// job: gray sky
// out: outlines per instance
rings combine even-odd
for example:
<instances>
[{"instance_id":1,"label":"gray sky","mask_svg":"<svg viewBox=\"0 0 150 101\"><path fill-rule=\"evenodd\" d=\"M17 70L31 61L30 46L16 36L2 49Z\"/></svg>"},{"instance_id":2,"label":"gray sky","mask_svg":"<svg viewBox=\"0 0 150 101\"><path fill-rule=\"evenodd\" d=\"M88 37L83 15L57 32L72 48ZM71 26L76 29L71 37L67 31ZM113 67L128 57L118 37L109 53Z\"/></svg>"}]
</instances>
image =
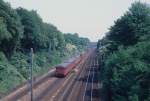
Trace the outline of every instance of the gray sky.
<instances>
[{"instance_id":1,"label":"gray sky","mask_svg":"<svg viewBox=\"0 0 150 101\"><path fill-rule=\"evenodd\" d=\"M128 10L128 7L130 7L131 3L135 1L139 1L140 0L5 0L3 0L11 3L12 7L17 8L15 7L20 7L20 6L29 10L35 9L42 18L44 22L52 23L53 24L61 31L65 33L69 32L74 33L74 32L79 33L80 36L87 37L92 41L96 41L99 39L107 32L111 25L113 25L114 21L122 15L123 15L124 12ZM150 0L141 0L140 1L150 3Z\"/></svg>"}]
</instances>

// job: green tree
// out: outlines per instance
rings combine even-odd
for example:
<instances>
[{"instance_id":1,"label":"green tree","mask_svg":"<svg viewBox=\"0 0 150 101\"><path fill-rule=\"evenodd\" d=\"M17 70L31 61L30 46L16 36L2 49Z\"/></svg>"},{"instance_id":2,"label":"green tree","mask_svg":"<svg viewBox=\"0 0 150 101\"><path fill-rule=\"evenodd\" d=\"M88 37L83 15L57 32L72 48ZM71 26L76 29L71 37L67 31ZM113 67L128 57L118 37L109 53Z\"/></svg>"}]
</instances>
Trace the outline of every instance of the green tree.
<instances>
[{"instance_id":1,"label":"green tree","mask_svg":"<svg viewBox=\"0 0 150 101\"><path fill-rule=\"evenodd\" d=\"M0 33L2 37L0 37L4 39L2 40L1 41L0 46L0 50L4 51L7 56L13 55L12 54L13 52L17 50L16 49L20 48L18 47L19 45L20 40L22 37L23 33L23 29L21 24L20 19L17 13L14 9L11 8L9 4L5 3L1 0L0 1L0 13L1 21L0 21L2 25L2 26L0 27L4 29L0 31L2 32ZM8 35L7 37L5 36ZM3 32L5 33L2 33Z\"/></svg>"},{"instance_id":2,"label":"green tree","mask_svg":"<svg viewBox=\"0 0 150 101\"><path fill-rule=\"evenodd\" d=\"M144 3L136 2L135 2L123 16L117 20L105 37L101 40L100 52L100 57L102 57L104 53L105 54L104 58L100 58L103 63L101 66L101 77L104 84L104 88L107 92L108 97L107 97L109 101L148 101L150 97L150 84L149 86L150 80L149 81L150 73L150 68L149 70L150 64L150 50L149 52L150 46L150 39L149 41L150 35L150 5Z\"/></svg>"},{"instance_id":3,"label":"green tree","mask_svg":"<svg viewBox=\"0 0 150 101\"><path fill-rule=\"evenodd\" d=\"M46 41L45 39L46 37L43 30L43 24L42 20L36 12L37 11L28 11L22 8L18 8L17 11L20 16L22 24L24 27L24 36L22 40L21 41L22 45L24 49L30 49L32 47L36 50L40 48L41 47L46 47Z\"/></svg>"},{"instance_id":4,"label":"green tree","mask_svg":"<svg viewBox=\"0 0 150 101\"><path fill-rule=\"evenodd\" d=\"M3 18L0 18L0 34L1 32L0 37L0 45L3 40L8 40L12 37L10 33L8 31L6 25L3 20Z\"/></svg>"},{"instance_id":5,"label":"green tree","mask_svg":"<svg viewBox=\"0 0 150 101\"><path fill-rule=\"evenodd\" d=\"M65 34L65 39L67 43L70 43L76 46L77 46L78 50L82 49L88 45L90 41L88 40L90 39L79 37L77 33L72 34L68 33L69 34Z\"/></svg>"},{"instance_id":6,"label":"green tree","mask_svg":"<svg viewBox=\"0 0 150 101\"><path fill-rule=\"evenodd\" d=\"M107 35L108 39L113 41L117 44L120 45L120 44L125 46L132 45L136 44L140 39L142 35L143 36L146 35L150 33L150 16L149 18L150 10L150 6L148 4L144 4L139 2L135 2L132 6L133 7L129 8L129 12L128 10L124 15L125 16L123 16L115 22L115 25L110 28L110 32Z\"/></svg>"}]
</instances>

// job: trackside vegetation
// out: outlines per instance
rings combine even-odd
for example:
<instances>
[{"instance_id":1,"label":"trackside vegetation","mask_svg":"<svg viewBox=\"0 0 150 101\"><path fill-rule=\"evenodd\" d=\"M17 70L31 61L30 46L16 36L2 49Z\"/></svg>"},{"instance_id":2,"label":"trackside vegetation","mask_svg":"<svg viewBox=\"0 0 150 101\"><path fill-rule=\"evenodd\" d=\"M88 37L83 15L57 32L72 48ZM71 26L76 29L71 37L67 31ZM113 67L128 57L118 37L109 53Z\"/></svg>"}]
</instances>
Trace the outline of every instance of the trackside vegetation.
<instances>
[{"instance_id":1,"label":"trackside vegetation","mask_svg":"<svg viewBox=\"0 0 150 101\"><path fill-rule=\"evenodd\" d=\"M100 74L103 85L103 93L105 93L106 99L106 100L111 101L150 101L150 5L148 4L143 3L139 2L136 2L132 4L132 5L126 13L117 20L116 20L114 24L104 38L98 42L97 46L99 54L100 60L100 65L101 63L100 70L101 68Z\"/></svg>"},{"instance_id":2,"label":"trackside vegetation","mask_svg":"<svg viewBox=\"0 0 150 101\"><path fill-rule=\"evenodd\" d=\"M0 0L0 97L2 96L17 85L20 84L28 79L29 65L29 56L30 48L34 48L34 66L33 71L34 76L41 74L45 72L51 67L59 63L66 58L70 56L78 53L84 50L88 44L89 43L89 39L79 37L77 33L63 33L60 31L53 25L49 23L43 22L42 18L40 17L36 11L32 10L30 11L20 7L21 8L13 9L10 5L10 4Z\"/></svg>"}]
</instances>

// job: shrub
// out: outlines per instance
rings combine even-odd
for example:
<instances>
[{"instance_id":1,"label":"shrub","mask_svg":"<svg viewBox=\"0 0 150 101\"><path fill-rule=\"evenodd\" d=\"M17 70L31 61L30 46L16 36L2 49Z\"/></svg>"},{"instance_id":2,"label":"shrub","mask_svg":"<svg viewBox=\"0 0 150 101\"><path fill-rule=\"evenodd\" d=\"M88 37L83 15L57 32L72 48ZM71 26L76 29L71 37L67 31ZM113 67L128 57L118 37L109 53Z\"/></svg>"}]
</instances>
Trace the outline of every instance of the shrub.
<instances>
[{"instance_id":1,"label":"shrub","mask_svg":"<svg viewBox=\"0 0 150 101\"><path fill-rule=\"evenodd\" d=\"M4 93L9 90L16 86L18 84L19 84L25 80L23 76L19 73L15 67L9 63L7 59L3 53L4 52L0 52L0 93ZM0 96L1 98L1 94Z\"/></svg>"},{"instance_id":2,"label":"shrub","mask_svg":"<svg viewBox=\"0 0 150 101\"><path fill-rule=\"evenodd\" d=\"M144 57L149 55L150 44L148 43L140 43L133 47L129 47L128 49L121 49L117 52L114 53L107 58L104 72L104 76L107 82L106 83L105 81L106 85L111 85L108 87L110 87L112 94L113 97L111 98L115 101L119 101L118 99L122 99L121 101L123 101L123 99L133 101L144 100L142 99L146 100L150 95L149 94L150 86L147 84L145 84L147 81L147 83L150 82L148 78L150 75L150 68L149 70L150 65L150 61L147 60L150 60ZM144 86L142 85L144 84Z\"/></svg>"}]
</instances>

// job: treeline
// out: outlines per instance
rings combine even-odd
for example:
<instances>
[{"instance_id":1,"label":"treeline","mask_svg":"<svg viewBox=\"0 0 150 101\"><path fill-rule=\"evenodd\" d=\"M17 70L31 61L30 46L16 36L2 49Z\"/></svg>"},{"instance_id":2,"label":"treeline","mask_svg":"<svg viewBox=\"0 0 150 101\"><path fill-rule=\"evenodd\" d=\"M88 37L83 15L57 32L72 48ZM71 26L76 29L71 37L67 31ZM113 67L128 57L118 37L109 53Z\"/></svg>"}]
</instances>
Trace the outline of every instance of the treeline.
<instances>
[{"instance_id":1,"label":"treeline","mask_svg":"<svg viewBox=\"0 0 150 101\"><path fill-rule=\"evenodd\" d=\"M100 75L103 85L103 90L108 99L105 100L112 101L150 101L150 5L145 3L137 2L135 2L124 15L120 17L110 29L110 30L103 39L98 42L97 46L99 53L100 61L101 65L100 68L101 70Z\"/></svg>"},{"instance_id":2,"label":"treeline","mask_svg":"<svg viewBox=\"0 0 150 101\"><path fill-rule=\"evenodd\" d=\"M72 55L81 51L88 45L89 41L89 39L85 38L80 38L77 33L73 34L65 34L58 30L54 25L47 23L43 22L40 16L39 16L35 10L30 11L23 8L19 8L15 9L11 8L10 4L6 3L1 0L0 1L0 97L4 93L27 79L28 79L28 69L29 65L28 60L30 49L31 48L35 49L34 50L34 74L37 74L42 71L46 71L49 67L58 63L67 56Z\"/></svg>"}]
</instances>

